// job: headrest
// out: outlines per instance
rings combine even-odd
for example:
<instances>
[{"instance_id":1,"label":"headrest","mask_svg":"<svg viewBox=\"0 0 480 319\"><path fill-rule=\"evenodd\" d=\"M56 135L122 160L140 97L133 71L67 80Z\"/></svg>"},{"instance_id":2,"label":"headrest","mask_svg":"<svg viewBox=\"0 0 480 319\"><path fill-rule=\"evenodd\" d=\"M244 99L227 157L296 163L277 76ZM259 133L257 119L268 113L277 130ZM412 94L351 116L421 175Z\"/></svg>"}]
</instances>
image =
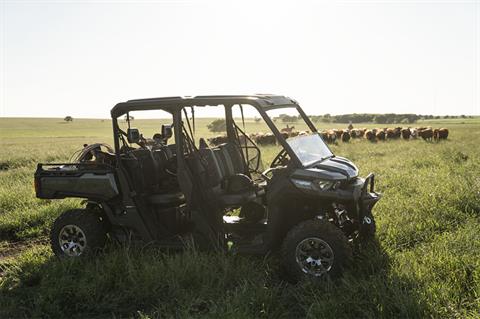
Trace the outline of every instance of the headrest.
<instances>
[{"instance_id":1,"label":"headrest","mask_svg":"<svg viewBox=\"0 0 480 319\"><path fill-rule=\"evenodd\" d=\"M208 149L209 147L204 138L200 138L199 141L199 149Z\"/></svg>"}]
</instances>

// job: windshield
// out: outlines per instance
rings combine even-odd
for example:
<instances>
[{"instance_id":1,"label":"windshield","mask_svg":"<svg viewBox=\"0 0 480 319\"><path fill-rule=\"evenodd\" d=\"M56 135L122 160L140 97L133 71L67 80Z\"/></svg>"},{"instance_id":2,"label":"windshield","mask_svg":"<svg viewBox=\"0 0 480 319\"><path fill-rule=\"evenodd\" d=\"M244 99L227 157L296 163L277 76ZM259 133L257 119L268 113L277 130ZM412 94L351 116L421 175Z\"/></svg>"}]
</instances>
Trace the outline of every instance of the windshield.
<instances>
[{"instance_id":1,"label":"windshield","mask_svg":"<svg viewBox=\"0 0 480 319\"><path fill-rule=\"evenodd\" d=\"M308 166L333 156L333 154L322 139L319 134L311 131L308 125L296 107L283 107L281 108L273 109L266 112L282 134L291 148L302 164L304 166Z\"/></svg>"},{"instance_id":2,"label":"windshield","mask_svg":"<svg viewBox=\"0 0 480 319\"><path fill-rule=\"evenodd\" d=\"M318 134L316 133L310 135L293 137L287 139L287 142L292 149L295 154L299 159L304 166L309 166L317 162L319 162L325 159L333 156L333 154Z\"/></svg>"}]
</instances>

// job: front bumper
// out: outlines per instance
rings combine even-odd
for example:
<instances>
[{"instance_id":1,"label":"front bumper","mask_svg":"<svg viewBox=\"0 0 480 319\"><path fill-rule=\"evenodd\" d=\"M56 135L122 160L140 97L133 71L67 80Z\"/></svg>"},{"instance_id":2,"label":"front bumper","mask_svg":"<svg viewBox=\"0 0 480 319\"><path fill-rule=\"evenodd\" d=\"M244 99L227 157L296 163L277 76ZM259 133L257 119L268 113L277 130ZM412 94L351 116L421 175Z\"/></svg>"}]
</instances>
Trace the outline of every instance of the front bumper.
<instances>
[{"instance_id":1,"label":"front bumper","mask_svg":"<svg viewBox=\"0 0 480 319\"><path fill-rule=\"evenodd\" d=\"M381 197L381 193L375 192L375 175L371 172L365 179L362 187L360 197L358 202L359 214L359 219L362 220L366 216L370 216L372 208Z\"/></svg>"}]
</instances>

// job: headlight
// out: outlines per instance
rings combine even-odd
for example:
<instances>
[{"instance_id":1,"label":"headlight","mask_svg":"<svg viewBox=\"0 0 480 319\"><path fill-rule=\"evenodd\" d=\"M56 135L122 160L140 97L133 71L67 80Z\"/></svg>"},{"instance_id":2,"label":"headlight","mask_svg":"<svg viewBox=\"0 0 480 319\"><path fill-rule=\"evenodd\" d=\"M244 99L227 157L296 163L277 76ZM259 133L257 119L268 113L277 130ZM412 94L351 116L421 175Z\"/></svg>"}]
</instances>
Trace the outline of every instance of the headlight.
<instances>
[{"instance_id":1,"label":"headlight","mask_svg":"<svg viewBox=\"0 0 480 319\"><path fill-rule=\"evenodd\" d=\"M312 190L319 190L324 191L332 189L336 189L339 186L340 182L336 181L320 180L310 181L299 179L292 179L292 181L296 187L303 189Z\"/></svg>"},{"instance_id":2,"label":"headlight","mask_svg":"<svg viewBox=\"0 0 480 319\"><path fill-rule=\"evenodd\" d=\"M301 180L303 179L292 179L292 181L296 187L303 189L314 190L313 185L311 181Z\"/></svg>"},{"instance_id":3,"label":"headlight","mask_svg":"<svg viewBox=\"0 0 480 319\"><path fill-rule=\"evenodd\" d=\"M319 180L317 181L317 185L322 191L324 190L332 189L335 184L335 182L323 180Z\"/></svg>"}]
</instances>

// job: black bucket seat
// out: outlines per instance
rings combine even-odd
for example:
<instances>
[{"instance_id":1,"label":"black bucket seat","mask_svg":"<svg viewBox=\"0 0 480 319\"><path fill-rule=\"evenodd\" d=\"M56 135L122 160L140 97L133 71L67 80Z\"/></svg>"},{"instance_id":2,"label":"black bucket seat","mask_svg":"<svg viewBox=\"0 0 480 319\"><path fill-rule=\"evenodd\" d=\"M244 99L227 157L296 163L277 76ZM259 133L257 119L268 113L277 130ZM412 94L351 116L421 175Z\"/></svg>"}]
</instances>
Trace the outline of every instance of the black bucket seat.
<instances>
[{"instance_id":1,"label":"black bucket seat","mask_svg":"<svg viewBox=\"0 0 480 319\"><path fill-rule=\"evenodd\" d=\"M206 183L212 190L215 196L224 207L230 207L241 206L257 198L257 193L255 185L248 175L248 169L245 164L243 158L240 148L235 143L228 143L222 144L214 148L210 148L204 143L200 143L201 146L199 150L201 157L206 161L207 179Z\"/></svg>"}]
</instances>

